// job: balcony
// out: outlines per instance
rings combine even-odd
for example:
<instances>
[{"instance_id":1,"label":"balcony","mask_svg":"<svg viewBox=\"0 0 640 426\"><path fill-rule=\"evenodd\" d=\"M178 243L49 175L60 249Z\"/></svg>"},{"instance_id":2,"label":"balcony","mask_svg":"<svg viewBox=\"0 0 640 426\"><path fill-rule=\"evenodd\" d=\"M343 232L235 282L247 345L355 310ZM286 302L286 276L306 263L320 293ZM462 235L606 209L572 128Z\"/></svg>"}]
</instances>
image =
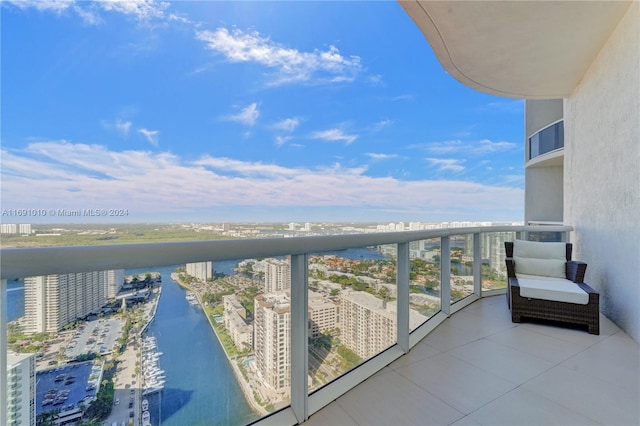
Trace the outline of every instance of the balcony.
<instances>
[{"instance_id":1,"label":"balcony","mask_svg":"<svg viewBox=\"0 0 640 426\"><path fill-rule=\"evenodd\" d=\"M562 120L548 126L532 135L528 139L528 158L527 167L536 166L562 165L564 142L564 123Z\"/></svg>"},{"instance_id":2,"label":"balcony","mask_svg":"<svg viewBox=\"0 0 640 426\"><path fill-rule=\"evenodd\" d=\"M477 425L482 424L505 425L583 425L590 424L631 425L639 422L640 377L638 344L601 314L601 335L593 336L581 331L533 323L513 324L503 296L495 296L481 299L452 315L409 352L311 417L304 425L401 425L434 424Z\"/></svg>"},{"instance_id":3,"label":"balcony","mask_svg":"<svg viewBox=\"0 0 640 426\"><path fill-rule=\"evenodd\" d=\"M482 272L483 250L487 244L494 244L493 265L504 264L500 249L502 239L526 238L541 228L533 226L497 226L403 232L278 239L269 239L2 250L2 278L34 276L56 273L135 268L196 262L283 256L290 256L291 280L290 360L290 401L258 421L265 424L454 424L571 423L633 424L638 422L638 345L604 316L601 320L601 336L593 336L582 331L537 324L512 324L504 296L504 287L490 288ZM310 258L311 254L362 247L379 247L395 260L395 328L391 344L327 383L310 383L311 357L307 328L294 325L309 323ZM438 252L439 286L436 311L421 311L420 322L415 321L416 304L411 295L411 261L417 254L416 245ZM453 253L470 263L469 284L460 285L461 278L452 267ZM558 232L568 241L571 227L549 226L544 231ZM6 336L6 319L3 314L1 336ZM458 241L462 250L451 250ZM6 353L6 342L2 341L2 354ZM1 391L6 402L6 388Z\"/></svg>"}]
</instances>

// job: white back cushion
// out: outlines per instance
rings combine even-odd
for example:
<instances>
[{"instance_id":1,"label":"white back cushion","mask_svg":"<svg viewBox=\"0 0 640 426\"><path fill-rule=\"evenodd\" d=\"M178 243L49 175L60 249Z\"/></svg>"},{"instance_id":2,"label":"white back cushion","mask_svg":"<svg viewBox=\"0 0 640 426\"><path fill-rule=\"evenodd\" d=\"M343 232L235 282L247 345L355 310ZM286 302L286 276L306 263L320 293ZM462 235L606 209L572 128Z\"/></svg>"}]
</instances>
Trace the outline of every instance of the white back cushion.
<instances>
[{"instance_id":1,"label":"white back cushion","mask_svg":"<svg viewBox=\"0 0 640 426\"><path fill-rule=\"evenodd\" d=\"M538 242L522 240L514 240L514 256L542 259L557 259L566 261L566 243L558 242Z\"/></svg>"},{"instance_id":2,"label":"white back cushion","mask_svg":"<svg viewBox=\"0 0 640 426\"><path fill-rule=\"evenodd\" d=\"M565 261L556 259L541 259L525 257L514 256L515 266L517 274L523 274L543 276L549 277L566 278Z\"/></svg>"},{"instance_id":3,"label":"white back cushion","mask_svg":"<svg viewBox=\"0 0 640 426\"><path fill-rule=\"evenodd\" d=\"M559 243L535 242L523 240L514 240L514 253L515 269L518 274L524 274L562 278L566 278L565 264L566 262L566 243Z\"/></svg>"}]
</instances>

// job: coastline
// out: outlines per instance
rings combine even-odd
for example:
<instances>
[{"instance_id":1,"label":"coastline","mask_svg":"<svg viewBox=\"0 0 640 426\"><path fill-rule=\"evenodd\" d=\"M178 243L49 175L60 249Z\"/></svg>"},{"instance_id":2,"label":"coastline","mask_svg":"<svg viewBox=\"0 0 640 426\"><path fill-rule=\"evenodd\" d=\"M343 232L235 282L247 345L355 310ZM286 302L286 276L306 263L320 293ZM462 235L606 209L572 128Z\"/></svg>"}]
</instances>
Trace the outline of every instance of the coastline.
<instances>
[{"instance_id":1,"label":"coastline","mask_svg":"<svg viewBox=\"0 0 640 426\"><path fill-rule=\"evenodd\" d=\"M217 332L211 319L204 309L200 294L194 289L181 281L176 272L171 272L171 279L177 283L181 287L192 292L197 297L200 309L202 310L209 324L224 352L228 362L231 366L237 382L238 382L247 401L256 414L263 416L269 414L265 407L264 407L258 403L254 396L253 391L245 380L236 362L232 360L223 344L222 344L221 339Z\"/></svg>"}]
</instances>

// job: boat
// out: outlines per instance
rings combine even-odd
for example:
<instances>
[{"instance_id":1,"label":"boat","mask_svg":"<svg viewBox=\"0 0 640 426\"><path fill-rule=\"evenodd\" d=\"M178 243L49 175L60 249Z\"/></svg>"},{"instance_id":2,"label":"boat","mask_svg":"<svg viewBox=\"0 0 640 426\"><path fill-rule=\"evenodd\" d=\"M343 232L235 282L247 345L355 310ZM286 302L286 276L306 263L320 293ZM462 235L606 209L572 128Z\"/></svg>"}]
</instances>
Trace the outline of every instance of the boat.
<instances>
[{"instance_id":1,"label":"boat","mask_svg":"<svg viewBox=\"0 0 640 426\"><path fill-rule=\"evenodd\" d=\"M159 386L149 388L145 388L142 393L142 395L148 395L161 391L164 387L163 385L159 385Z\"/></svg>"},{"instance_id":2,"label":"boat","mask_svg":"<svg viewBox=\"0 0 640 426\"><path fill-rule=\"evenodd\" d=\"M199 303L197 296L192 292L187 292L186 297L187 301L192 305L196 306L200 304Z\"/></svg>"},{"instance_id":3,"label":"boat","mask_svg":"<svg viewBox=\"0 0 640 426\"><path fill-rule=\"evenodd\" d=\"M142 418L143 424L150 424L150 414L149 412L145 410L142 414Z\"/></svg>"},{"instance_id":4,"label":"boat","mask_svg":"<svg viewBox=\"0 0 640 426\"><path fill-rule=\"evenodd\" d=\"M149 403L147 399L143 399L142 401L143 419L144 421L144 412L148 412Z\"/></svg>"}]
</instances>

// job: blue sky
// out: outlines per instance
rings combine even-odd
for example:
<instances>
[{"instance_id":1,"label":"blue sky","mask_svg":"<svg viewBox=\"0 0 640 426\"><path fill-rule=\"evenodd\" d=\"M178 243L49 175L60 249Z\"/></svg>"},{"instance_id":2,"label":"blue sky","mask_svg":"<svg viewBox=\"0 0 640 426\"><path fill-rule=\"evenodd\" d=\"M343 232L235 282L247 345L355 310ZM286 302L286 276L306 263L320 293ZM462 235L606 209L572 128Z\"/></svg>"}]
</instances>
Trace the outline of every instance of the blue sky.
<instances>
[{"instance_id":1,"label":"blue sky","mask_svg":"<svg viewBox=\"0 0 640 426\"><path fill-rule=\"evenodd\" d=\"M2 30L2 158L2 209L128 209L127 217L99 218L109 222L176 221L183 222L396 221L523 220L523 101L494 97L467 88L448 75L439 64L425 38L396 1L344 2L106 1L37 1L3 1L0 7ZM1 222L69 222L55 216L20 218L4 215Z\"/></svg>"}]
</instances>

